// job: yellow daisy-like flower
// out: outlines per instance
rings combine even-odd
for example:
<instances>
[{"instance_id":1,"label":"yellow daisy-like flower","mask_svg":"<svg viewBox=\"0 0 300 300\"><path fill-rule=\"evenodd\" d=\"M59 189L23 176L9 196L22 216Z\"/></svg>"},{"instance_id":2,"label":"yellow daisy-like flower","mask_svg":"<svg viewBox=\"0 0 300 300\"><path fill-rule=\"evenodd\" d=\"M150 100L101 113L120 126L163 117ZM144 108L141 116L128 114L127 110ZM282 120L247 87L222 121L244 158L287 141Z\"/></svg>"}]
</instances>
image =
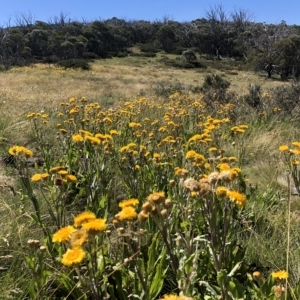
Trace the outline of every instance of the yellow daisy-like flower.
<instances>
[{"instance_id":1,"label":"yellow daisy-like flower","mask_svg":"<svg viewBox=\"0 0 300 300\"><path fill-rule=\"evenodd\" d=\"M69 182L76 182L77 180L76 176L72 175L73 174L69 174L67 175L66 176L66 180Z\"/></svg>"},{"instance_id":2,"label":"yellow daisy-like flower","mask_svg":"<svg viewBox=\"0 0 300 300\"><path fill-rule=\"evenodd\" d=\"M76 230L74 227L69 225L69 226L64 227L59 230L55 233L54 233L52 238L52 242L57 243L63 243L68 241L69 240L69 236Z\"/></svg>"},{"instance_id":3,"label":"yellow daisy-like flower","mask_svg":"<svg viewBox=\"0 0 300 300\"><path fill-rule=\"evenodd\" d=\"M300 142L293 142L292 144L297 147L300 148Z\"/></svg>"},{"instance_id":4,"label":"yellow daisy-like flower","mask_svg":"<svg viewBox=\"0 0 300 300\"><path fill-rule=\"evenodd\" d=\"M279 270L281 271L273 272L272 273L272 277L275 279L282 280L287 279L289 275L287 274L289 273L283 270Z\"/></svg>"},{"instance_id":5,"label":"yellow daisy-like flower","mask_svg":"<svg viewBox=\"0 0 300 300\"><path fill-rule=\"evenodd\" d=\"M192 150L188 151L186 155L186 159L191 159L195 158L196 154L197 155L196 151Z\"/></svg>"},{"instance_id":6,"label":"yellow daisy-like flower","mask_svg":"<svg viewBox=\"0 0 300 300\"><path fill-rule=\"evenodd\" d=\"M82 228L83 228L90 234L96 234L100 232L105 231L107 228L106 219L94 219L82 224Z\"/></svg>"},{"instance_id":7,"label":"yellow daisy-like flower","mask_svg":"<svg viewBox=\"0 0 300 300\"><path fill-rule=\"evenodd\" d=\"M155 192L153 193L148 196L148 200L154 203L154 204L158 204L162 203L165 199L165 195L164 192Z\"/></svg>"},{"instance_id":8,"label":"yellow daisy-like flower","mask_svg":"<svg viewBox=\"0 0 300 300\"><path fill-rule=\"evenodd\" d=\"M246 196L243 194L237 191L233 190L234 191L229 191L228 190L227 195L231 201L235 203L236 205L240 207L244 207L246 204Z\"/></svg>"},{"instance_id":9,"label":"yellow daisy-like flower","mask_svg":"<svg viewBox=\"0 0 300 300\"><path fill-rule=\"evenodd\" d=\"M218 186L215 192L218 197L222 198L226 197L228 192L228 188L227 188L223 186L219 186L219 188Z\"/></svg>"},{"instance_id":10,"label":"yellow daisy-like flower","mask_svg":"<svg viewBox=\"0 0 300 300\"><path fill-rule=\"evenodd\" d=\"M73 248L80 247L84 245L88 240L88 235L85 229L80 229L73 232L70 237L70 243L72 247Z\"/></svg>"},{"instance_id":11,"label":"yellow daisy-like flower","mask_svg":"<svg viewBox=\"0 0 300 300\"><path fill-rule=\"evenodd\" d=\"M118 135L118 131L116 130L110 130L110 134L113 135Z\"/></svg>"},{"instance_id":12,"label":"yellow daisy-like flower","mask_svg":"<svg viewBox=\"0 0 300 300\"><path fill-rule=\"evenodd\" d=\"M64 170L60 170L59 172L58 170L58 174L62 176L63 177L67 175L68 175L68 171Z\"/></svg>"},{"instance_id":13,"label":"yellow daisy-like flower","mask_svg":"<svg viewBox=\"0 0 300 300\"><path fill-rule=\"evenodd\" d=\"M217 167L219 170L219 171L230 170L230 168L229 164L225 163L220 163L222 164L218 164Z\"/></svg>"},{"instance_id":14,"label":"yellow daisy-like flower","mask_svg":"<svg viewBox=\"0 0 300 300\"><path fill-rule=\"evenodd\" d=\"M79 130L79 134L84 137L88 136L92 136L92 133L88 131L83 130Z\"/></svg>"},{"instance_id":15,"label":"yellow daisy-like flower","mask_svg":"<svg viewBox=\"0 0 300 300\"><path fill-rule=\"evenodd\" d=\"M23 155L27 158L32 157L33 155L32 151L22 146L14 146L10 148L8 152L12 155L15 156Z\"/></svg>"},{"instance_id":16,"label":"yellow daisy-like flower","mask_svg":"<svg viewBox=\"0 0 300 300\"><path fill-rule=\"evenodd\" d=\"M284 152L289 151L289 147L287 145L283 145L279 147L279 151Z\"/></svg>"},{"instance_id":17,"label":"yellow daisy-like flower","mask_svg":"<svg viewBox=\"0 0 300 300\"><path fill-rule=\"evenodd\" d=\"M73 141L78 143L79 142L83 142L84 140L84 138L79 134L74 134L73 136L72 134L72 139Z\"/></svg>"},{"instance_id":18,"label":"yellow daisy-like flower","mask_svg":"<svg viewBox=\"0 0 300 300\"><path fill-rule=\"evenodd\" d=\"M34 156L33 155L32 151L24 147L21 147L21 153L27 158Z\"/></svg>"},{"instance_id":19,"label":"yellow daisy-like flower","mask_svg":"<svg viewBox=\"0 0 300 300\"><path fill-rule=\"evenodd\" d=\"M178 168L175 170L175 174L180 177L183 176L187 175L188 174L188 170L187 170L183 168Z\"/></svg>"},{"instance_id":20,"label":"yellow daisy-like flower","mask_svg":"<svg viewBox=\"0 0 300 300\"><path fill-rule=\"evenodd\" d=\"M8 150L9 154L13 155L14 156L18 156L20 152L19 148L20 150L20 147L18 146L14 146L12 147Z\"/></svg>"},{"instance_id":21,"label":"yellow daisy-like flower","mask_svg":"<svg viewBox=\"0 0 300 300\"><path fill-rule=\"evenodd\" d=\"M36 182L48 179L49 175L48 173L45 173L41 174L35 174L31 177L31 181Z\"/></svg>"},{"instance_id":22,"label":"yellow daisy-like flower","mask_svg":"<svg viewBox=\"0 0 300 300\"><path fill-rule=\"evenodd\" d=\"M208 149L208 151L213 152L217 151L217 148L216 147L212 147Z\"/></svg>"},{"instance_id":23,"label":"yellow daisy-like flower","mask_svg":"<svg viewBox=\"0 0 300 300\"><path fill-rule=\"evenodd\" d=\"M84 259L86 255L86 253L83 249L79 248L76 248L72 249L67 249L67 251L63 256L60 262L66 266L70 267L74 265L80 264Z\"/></svg>"},{"instance_id":24,"label":"yellow daisy-like flower","mask_svg":"<svg viewBox=\"0 0 300 300\"><path fill-rule=\"evenodd\" d=\"M96 219L96 215L94 213L90 212L84 212L78 215L78 216L74 218L74 226L77 227L81 226L83 224L92 220Z\"/></svg>"},{"instance_id":25,"label":"yellow daisy-like flower","mask_svg":"<svg viewBox=\"0 0 300 300\"><path fill-rule=\"evenodd\" d=\"M117 220L122 221L131 221L137 218L137 212L136 212L134 207L130 206L126 206L128 207L124 207L116 216Z\"/></svg>"},{"instance_id":26,"label":"yellow daisy-like flower","mask_svg":"<svg viewBox=\"0 0 300 300\"><path fill-rule=\"evenodd\" d=\"M91 144L95 145L99 145L101 141L100 139L95 137L89 136L88 135L84 137L86 138L84 139L88 140Z\"/></svg>"},{"instance_id":27,"label":"yellow daisy-like flower","mask_svg":"<svg viewBox=\"0 0 300 300\"><path fill-rule=\"evenodd\" d=\"M132 199L127 199L122 201L119 203L119 207L123 209L124 207L133 206L133 207L139 204L139 200L134 198L130 198Z\"/></svg>"},{"instance_id":28,"label":"yellow daisy-like flower","mask_svg":"<svg viewBox=\"0 0 300 300\"><path fill-rule=\"evenodd\" d=\"M298 155L300 154L300 150L298 149L290 149L290 151L289 149L290 153Z\"/></svg>"},{"instance_id":29,"label":"yellow daisy-like flower","mask_svg":"<svg viewBox=\"0 0 300 300\"><path fill-rule=\"evenodd\" d=\"M62 170L65 170L65 167L63 166L58 166L54 167L49 170L49 173L53 174L57 173Z\"/></svg>"}]
</instances>

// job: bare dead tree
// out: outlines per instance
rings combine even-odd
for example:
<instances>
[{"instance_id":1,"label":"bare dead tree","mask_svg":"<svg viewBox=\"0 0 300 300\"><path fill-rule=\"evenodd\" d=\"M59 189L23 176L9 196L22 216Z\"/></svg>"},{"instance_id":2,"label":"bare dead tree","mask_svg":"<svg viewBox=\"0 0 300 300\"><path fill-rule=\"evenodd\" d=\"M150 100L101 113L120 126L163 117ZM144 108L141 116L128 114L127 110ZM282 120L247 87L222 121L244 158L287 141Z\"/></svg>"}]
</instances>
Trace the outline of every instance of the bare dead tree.
<instances>
[{"instance_id":1,"label":"bare dead tree","mask_svg":"<svg viewBox=\"0 0 300 300\"><path fill-rule=\"evenodd\" d=\"M34 24L35 20L35 19L32 13L30 12L26 13L19 13L15 15L15 21L14 19L16 26L17 26L23 29L24 29L28 28Z\"/></svg>"},{"instance_id":2,"label":"bare dead tree","mask_svg":"<svg viewBox=\"0 0 300 300\"><path fill-rule=\"evenodd\" d=\"M221 46L224 41L226 34L227 28L229 23L229 19L225 10L222 4L217 4L219 5L210 6L210 7L206 12L206 16L208 23L209 23L212 35L212 42L214 49L215 49L217 58L220 58L220 54L219 51Z\"/></svg>"}]
</instances>

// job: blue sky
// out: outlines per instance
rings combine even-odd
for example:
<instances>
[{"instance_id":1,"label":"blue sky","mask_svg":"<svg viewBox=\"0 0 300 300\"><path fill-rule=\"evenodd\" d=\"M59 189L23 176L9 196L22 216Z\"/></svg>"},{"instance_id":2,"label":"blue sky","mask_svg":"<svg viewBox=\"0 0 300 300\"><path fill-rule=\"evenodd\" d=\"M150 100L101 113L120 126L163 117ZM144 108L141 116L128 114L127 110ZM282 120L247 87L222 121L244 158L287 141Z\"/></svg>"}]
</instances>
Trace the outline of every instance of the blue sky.
<instances>
[{"instance_id":1,"label":"blue sky","mask_svg":"<svg viewBox=\"0 0 300 300\"><path fill-rule=\"evenodd\" d=\"M12 26L13 25L16 15L21 14L26 15L31 14L35 20L39 20L48 22L52 17L60 15L61 11L73 20L81 21L83 18L89 21L97 19L106 19L114 17L121 18L128 20L147 20L152 21L157 19L162 20L163 16L168 16L172 19L178 21L190 21L198 18L205 17L205 11L211 6L221 3L227 12L231 12L236 8L242 8L247 10L252 13L256 22L279 23L284 20L290 25L295 24L300 25L300 0L253 0L249 1L233 0L214 1L200 0L80 0L15 0L0 0L1 4L0 17L0 25L5 25L10 18Z\"/></svg>"}]
</instances>

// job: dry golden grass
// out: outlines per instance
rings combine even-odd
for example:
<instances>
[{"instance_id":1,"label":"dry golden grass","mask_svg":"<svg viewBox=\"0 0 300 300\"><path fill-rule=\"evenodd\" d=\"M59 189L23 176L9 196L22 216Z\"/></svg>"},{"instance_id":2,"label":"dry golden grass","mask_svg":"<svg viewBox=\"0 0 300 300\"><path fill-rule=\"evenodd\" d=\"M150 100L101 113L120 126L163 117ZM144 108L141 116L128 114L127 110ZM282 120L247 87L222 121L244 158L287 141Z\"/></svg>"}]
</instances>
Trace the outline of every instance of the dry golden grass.
<instances>
[{"instance_id":1,"label":"dry golden grass","mask_svg":"<svg viewBox=\"0 0 300 300\"><path fill-rule=\"evenodd\" d=\"M78 97L85 96L91 101L97 100L106 104L111 104L121 97L126 98L130 98L134 97L142 90L145 92L150 91L153 87L159 83L172 84L179 83L185 86L198 86L202 84L205 75L209 73L218 73L231 82L231 89L239 93L246 93L249 83L259 84L265 89L282 83L267 79L251 72L240 71L228 72L209 68L205 69L193 69L185 70L181 69L167 68L158 61L162 55L159 53L157 58L146 58L138 57L116 58L96 61L92 66L92 71L70 70L65 70L50 66L41 64L37 64L30 67L14 68L6 72L0 73L0 104L1 112L14 118L24 114L30 111L35 111L50 107L54 107L59 103L73 96ZM168 56L172 58L177 56Z\"/></svg>"}]
</instances>

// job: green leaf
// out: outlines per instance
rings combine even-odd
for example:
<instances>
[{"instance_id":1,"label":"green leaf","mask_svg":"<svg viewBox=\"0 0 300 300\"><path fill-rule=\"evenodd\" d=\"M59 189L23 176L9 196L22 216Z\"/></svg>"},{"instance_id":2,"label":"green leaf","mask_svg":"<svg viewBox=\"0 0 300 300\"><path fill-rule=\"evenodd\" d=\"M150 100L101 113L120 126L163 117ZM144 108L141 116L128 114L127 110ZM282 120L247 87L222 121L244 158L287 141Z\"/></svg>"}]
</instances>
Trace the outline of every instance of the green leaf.
<instances>
[{"instance_id":1,"label":"green leaf","mask_svg":"<svg viewBox=\"0 0 300 300\"><path fill-rule=\"evenodd\" d=\"M148 254L147 271L150 272L151 272L152 269L154 269L156 260L157 249L156 249L158 238L157 239L158 233L156 233L153 237L152 242L148 250Z\"/></svg>"},{"instance_id":2,"label":"green leaf","mask_svg":"<svg viewBox=\"0 0 300 300\"><path fill-rule=\"evenodd\" d=\"M229 274L227 275L230 277L234 276L234 274L235 274L238 269L239 271L240 266L241 268L242 262L238 262L233 268Z\"/></svg>"},{"instance_id":3,"label":"green leaf","mask_svg":"<svg viewBox=\"0 0 300 300\"><path fill-rule=\"evenodd\" d=\"M219 273L218 271L217 280L219 287L223 287L221 286L225 285L226 280L227 278L227 274L226 270L221 270Z\"/></svg>"},{"instance_id":4,"label":"green leaf","mask_svg":"<svg viewBox=\"0 0 300 300\"><path fill-rule=\"evenodd\" d=\"M273 278L272 277L271 275L264 283L261 287L260 289L262 294L263 294L263 296L267 297L271 295L272 293L272 287L273 287L275 283Z\"/></svg>"},{"instance_id":5,"label":"green leaf","mask_svg":"<svg viewBox=\"0 0 300 300\"><path fill-rule=\"evenodd\" d=\"M112 274L112 275L116 282L117 295L115 295L118 300L127 300L128 298L124 292L122 282L122 275L121 271L117 270Z\"/></svg>"},{"instance_id":6,"label":"green leaf","mask_svg":"<svg viewBox=\"0 0 300 300\"><path fill-rule=\"evenodd\" d=\"M184 269L186 274L190 274L192 270L193 266L193 260L195 256L195 253L193 254L185 261L184 265Z\"/></svg>"},{"instance_id":7,"label":"green leaf","mask_svg":"<svg viewBox=\"0 0 300 300\"><path fill-rule=\"evenodd\" d=\"M231 292L232 296L235 298L233 299L244 299L244 288L236 279L232 279L229 283L227 289L227 290Z\"/></svg>"},{"instance_id":8,"label":"green leaf","mask_svg":"<svg viewBox=\"0 0 300 300\"><path fill-rule=\"evenodd\" d=\"M151 299L156 299L157 296L160 292L162 288L164 281L164 277L166 272L168 268L168 266L166 266L166 250L165 248L159 258L160 261L159 262L156 267L156 270L155 275L151 283L149 295L150 300Z\"/></svg>"}]
</instances>

